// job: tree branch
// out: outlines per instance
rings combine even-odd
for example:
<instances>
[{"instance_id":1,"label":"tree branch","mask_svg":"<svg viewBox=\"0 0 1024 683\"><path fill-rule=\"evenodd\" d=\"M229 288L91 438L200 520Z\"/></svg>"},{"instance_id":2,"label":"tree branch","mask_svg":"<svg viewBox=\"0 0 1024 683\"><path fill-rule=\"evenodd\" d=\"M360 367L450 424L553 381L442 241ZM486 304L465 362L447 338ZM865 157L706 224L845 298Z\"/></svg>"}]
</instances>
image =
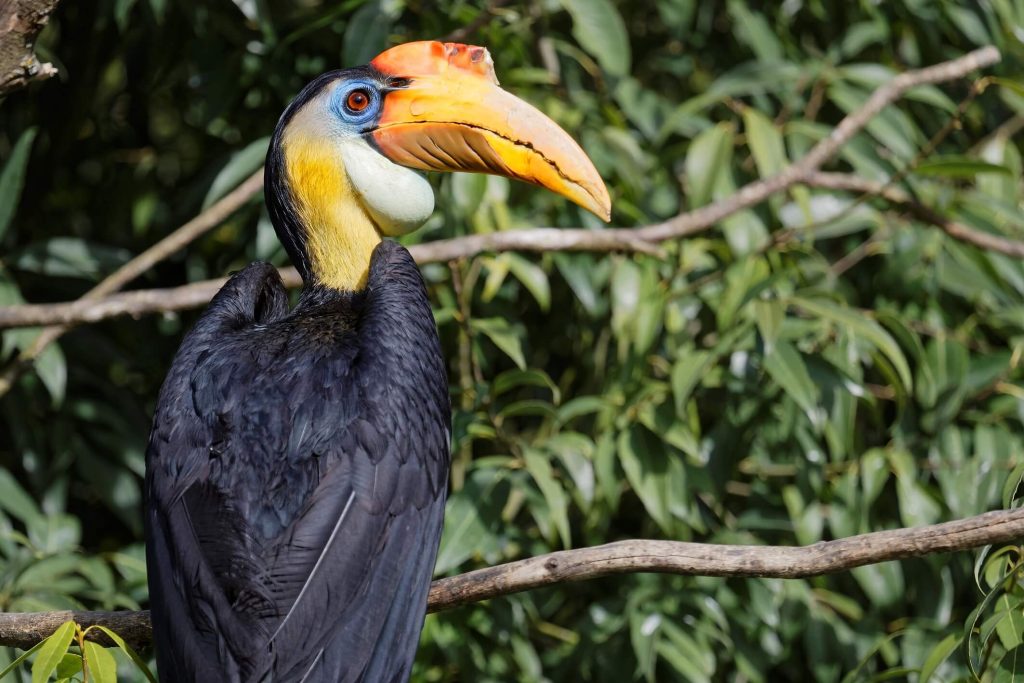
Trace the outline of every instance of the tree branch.
<instances>
[{"instance_id":1,"label":"tree branch","mask_svg":"<svg viewBox=\"0 0 1024 683\"><path fill-rule=\"evenodd\" d=\"M0 3L0 99L35 80L44 80L56 74L57 70L52 64L39 62L34 52L35 41L39 33L48 21L59 0L6 0Z\"/></svg>"},{"instance_id":2,"label":"tree branch","mask_svg":"<svg viewBox=\"0 0 1024 683\"><path fill-rule=\"evenodd\" d=\"M1017 541L1024 536L1024 508L990 512L960 520L928 526L881 531L805 546L747 546L647 540L627 540L589 548L560 551L434 581L429 594L428 612L436 612L505 595L553 585L627 573L662 573L697 576L794 579L825 575L882 562ZM84 626L99 623L107 626L137 647L148 645L152 637L148 612L79 612L62 611L45 613L0 613L0 645L27 649L54 631L62 623L72 618Z\"/></svg>"},{"instance_id":3,"label":"tree branch","mask_svg":"<svg viewBox=\"0 0 1024 683\"><path fill-rule=\"evenodd\" d=\"M805 184L826 189L842 190L879 197L893 204L899 205L920 220L939 228L955 239L968 243L986 250L1000 253L1017 258L1024 258L1024 242L977 230L957 221L947 218L931 208L914 200L911 196L899 188L847 174L819 172L813 172L806 177ZM0 320L2 320L2 310L0 310Z\"/></svg>"},{"instance_id":4,"label":"tree branch","mask_svg":"<svg viewBox=\"0 0 1024 683\"><path fill-rule=\"evenodd\" d=\"M114 271L72 304L82 308L117 291L161 261L183 248L199 237L223 222L261 190L263 183L263 170L260 169L232 191L195 217ZM45 349L67 331L74 318L46 327L27 349L23 349L0 373L0 397L6 394L24 371L28 369ZM215 289L205 300L211 299Z\"/></svg>"},{"instance_id":5,"label":"tree branch","mask_svg":"<svg viewBox=\"0 0 1024 683\"><path fill-rule=\"evenodd\" d=\"M653 251L657 243L702 232L739 211L755 205L798 184L804 184L877 114L913 87L953 80L1000 61L998 49L989 46L937 65L900 74L874 91L861 107L843 118L829 136L816 144L805 156L773 177L749 183L728 198L679 215L664 222L643 227L594 230L552 228L511 231L443 240L410 248L419 263L450 260L489 251L521 250L528 251L574 250L579 251ZM227 217L258 191L257 173L224 199L111 275L75 303L16 306L0 309L0 328L56 323L64 326L95 321L118 315L174 311L197 307L208 301L224 282L223 278L162 290L146 290L103 298ZM22 372L30 366L46 346L60 336L67 327L49 327L0 374L0 396L7 392ZM1019 247L1000 237L972 231L933 213L926 220L942 227L950 236L1015 255ZM290 268L282 272L287 282L294 284L298 282Z\"/></svg>"},{"instance_id":6,"label":"tree branch","mask_svg":"<svg viewBox=\"0 0 1024 683\"><path fill-rule=\"evenodd\" d=\"M828 137L818 142L806 155L774 176L747 184L727 199L678 216L667 221L633 231L634 236L650 241L659 241L687 236L705 229L738 211L763 202L771 196L803 182L831 158L887 106L891 104L912 88L959 79L978 69L997 63L1001 59L999 51L992 45L971 52L959 58L923 69L904 72L876 89L861 107L844 117Z\"/></svg>"}]
</instances>

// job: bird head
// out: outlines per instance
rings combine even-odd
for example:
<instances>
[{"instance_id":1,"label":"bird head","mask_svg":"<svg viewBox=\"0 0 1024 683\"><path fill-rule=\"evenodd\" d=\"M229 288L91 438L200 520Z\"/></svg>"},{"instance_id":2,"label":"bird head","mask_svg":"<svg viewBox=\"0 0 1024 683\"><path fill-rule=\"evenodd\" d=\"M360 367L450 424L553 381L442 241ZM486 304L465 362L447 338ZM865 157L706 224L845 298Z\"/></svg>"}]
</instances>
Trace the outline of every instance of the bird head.
<instances>
[{"instance_id":1,"label":"bird head","mask_svg":"<svg viewBox=\"0 0 1024 683\"><path fill-rule=\"evenodd\" d=\"M310 83L283 113L268 151L266 193L272 221L304 279L339 289L358 290L365 284L371 254L382 235L397 236L415 229L429 217L434 207L433 189L418 171L465 171L500 175L540 185L565 197L608 221L611 203L603 182L585 153L567 133L537 109L499 87L489 52L481 47L426 41L399 45L379 55L365 66L327 73Z\"/></svg>"}]
</instances>

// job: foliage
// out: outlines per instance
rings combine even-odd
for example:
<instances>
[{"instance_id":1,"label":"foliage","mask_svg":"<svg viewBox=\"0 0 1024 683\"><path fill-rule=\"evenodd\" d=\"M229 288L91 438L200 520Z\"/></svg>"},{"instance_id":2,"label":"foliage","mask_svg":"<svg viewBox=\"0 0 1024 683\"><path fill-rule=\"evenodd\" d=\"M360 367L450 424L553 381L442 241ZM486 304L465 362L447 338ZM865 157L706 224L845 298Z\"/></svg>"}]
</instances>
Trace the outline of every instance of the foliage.
<instances>
[{"instance_id":1,"label":"foliage","mask_svg":"<svg viewBox=\"0 0 1024 683\"><path fill-rule=\"evenodd\" d=\"M1004 484L1022 461L1024 270L1019 261L964 244L879 197L805 186L728 218L712 231L665 246L665 255L505 254L424 268L448 359L455 419L452 492L437 573L447 574L558 549L639 536L715 542L792 544L962 517L1000 506ZM646 224L722 199L750 180L771 175L798 157L891 75L994 43L1004 52L998 80L970 100L968 83L918 89L874 119L829 169L896 185L917 201L976 230L1024 239L1020 192L1024 86L1020 81L1024 4L1015 0L704 2L693 0L539 0L497 6L471 39L492 49L502 85L532 101L579 137L613 191L616 225ZM444 35L477 19L483 0L183 3L160 0L82 0L63 3L42 40L46 59L63 66L61 80L12 97L0 108L0 303L70 299L201 209L257 167L277 116L302 84L325 69L365 61L389 43ZM735 580L636 575L544 589L428 617L414 680L753 681L788 680L1006 680L1024 666L1020 549L1010 547L975 559L965 554L894 562L809 581ZM101 323L71 332L2 402L0 442L0 608L132 607L144 602L139 504L146 433L160 380L194 313ZM413 241L544 224L601 226L557 197L493 177L436 177L439 210ZM256 259L286 262L262 208L257 202L134 285L154 287L218 276ZM4 332L3 357L30 342L35 331Z\"/></svg>"},{"instance_id":2,"label":"foliage","mask_svg":"<svg viewBox=\"0 0 1024 683\"><path fill-rule=\"evenodd\" d=\"M136 666L139 673L150 683L156 683L156 679L137 653L118 635L104 626L94 625L84 628L73 621L67 621L56 629L54 633L12 661L0 674L0 679L11 673L31 656L35 655L31 669L32 683L42 683L54 677L60 683L116 683L118 668L114 655L100 644L87 639L92 632L102 633L109 637L126 657ZM69 651L73 645L77 647L80 654Z\"/></svg>"}]
</instances>

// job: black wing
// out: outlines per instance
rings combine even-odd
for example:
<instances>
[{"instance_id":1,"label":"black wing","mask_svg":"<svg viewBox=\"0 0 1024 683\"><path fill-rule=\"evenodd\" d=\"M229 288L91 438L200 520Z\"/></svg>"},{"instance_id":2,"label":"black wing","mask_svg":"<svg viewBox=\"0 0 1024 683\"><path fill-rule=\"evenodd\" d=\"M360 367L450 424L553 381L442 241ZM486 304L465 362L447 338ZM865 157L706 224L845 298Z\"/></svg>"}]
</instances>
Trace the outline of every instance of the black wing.
<instances>
[{"instance_id":1,"label":"black wing","mask_svg":"<svg viewBox=\"0 0 1024 683\"><path fill-rule=\"evenodd\" d=\"M419 270L403 248L385 241L375 253L366 294L344 298L325 292L309 292L293 313L288 313L285 293L272 267L256 263L231 279L183 343L162 391L149 447L147 477L150 586L159 669L165 681L209 680L213 672L225 681L399 681L407 678L424 616L426 596L441 528L447 475L450 420L444 364Z\"/></svg>"}]
</instances>

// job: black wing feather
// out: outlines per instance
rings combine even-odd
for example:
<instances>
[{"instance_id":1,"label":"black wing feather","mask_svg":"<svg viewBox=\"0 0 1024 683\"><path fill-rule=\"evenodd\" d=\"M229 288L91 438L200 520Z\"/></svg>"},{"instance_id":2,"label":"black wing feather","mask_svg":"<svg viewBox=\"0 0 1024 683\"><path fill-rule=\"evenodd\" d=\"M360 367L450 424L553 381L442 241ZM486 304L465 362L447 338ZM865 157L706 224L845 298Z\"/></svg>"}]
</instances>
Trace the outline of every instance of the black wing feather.
<instances>
[{"instance_id":1,"label":"black wing feather","mask_svg":"<svg viewBox=\"0 0 1024 683\"><path fill-rule=\"evenodd\" d=\"M307 290L295 311L287 312L287 295L273 267L255 263L231 279L183 343L161 394L147 457L147 519L151 598L160 672L164 681L218 680L231 681L399 681L407 679L425 611L426 596L441 529L447 476L450 417L443 360L422 279L406 249L385 241L374 254L367 292L357 295Z\"/></svg>"}]
</instances>

